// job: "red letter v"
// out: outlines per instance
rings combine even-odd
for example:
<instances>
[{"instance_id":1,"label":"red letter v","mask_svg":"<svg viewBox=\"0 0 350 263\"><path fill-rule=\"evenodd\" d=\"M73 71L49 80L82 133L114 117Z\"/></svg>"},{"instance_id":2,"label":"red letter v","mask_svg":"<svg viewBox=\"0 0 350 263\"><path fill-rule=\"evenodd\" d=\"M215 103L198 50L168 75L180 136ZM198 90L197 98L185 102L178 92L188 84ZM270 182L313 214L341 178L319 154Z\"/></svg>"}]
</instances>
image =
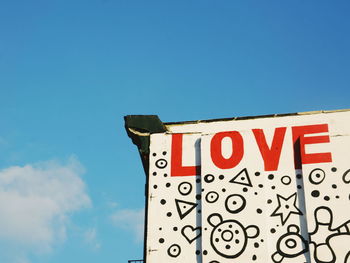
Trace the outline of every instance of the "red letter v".
<instances>
[{"instance_id":1,"label":"red letter v","mask_svg":"<svg viewBox=\"0 0 350 263\"><path fill-rule=\"evenodd\" d=\"M252 130L254 134L257 143L262 157L264 161L264 165L265 171L276 171L278 168L281 152L285 134L286 130L286 127L279 127L281 128L276 128L271 146L271 147L268 146L266 140L264 133L262 129L254 129Z\"/></svg>"}]
</instances>

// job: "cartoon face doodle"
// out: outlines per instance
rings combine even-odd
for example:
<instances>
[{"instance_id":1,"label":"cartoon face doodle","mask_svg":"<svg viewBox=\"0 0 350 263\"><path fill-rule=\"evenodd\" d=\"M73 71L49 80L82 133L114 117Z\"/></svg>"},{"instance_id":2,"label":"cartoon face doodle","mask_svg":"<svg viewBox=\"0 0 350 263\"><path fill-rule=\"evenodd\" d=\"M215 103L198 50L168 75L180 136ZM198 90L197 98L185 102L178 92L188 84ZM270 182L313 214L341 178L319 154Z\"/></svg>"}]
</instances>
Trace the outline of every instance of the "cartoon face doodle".
<instances>
[{"instance_id":1,"label":"cartoon face doodle","mask_svg":"<svg viewBox=\"0 0 350 263\"><path fill-rule=\"evenodd\" d=\"M277 251L272 255L272 260L276 263L282 262L285 257L288 258L293 258L305 253L308 251L308 245L306 240L299 234L300 230L298 226L296 225L290 225L288 228L288 232L280 237L278 240L276 247L277 247Z\"/></svg>"},{"instance_id":2,"label":"cartoon face doodle","mask_svg":"<svg viewBox=\"0 0 350 263\"><path fill-rule=\"evenodd\" d=\"M235 258L241 255L244 251L247 245L248 238L256 238L259 234L259 228L255 226L249 226L245 228L241 223L235 220L223 220L220 214L215 213L209 216L208 219L209 224L214 227L211 233L211 244L215 251L217 253L223 257L228 258Z\"/></svg>"}]
</instances>

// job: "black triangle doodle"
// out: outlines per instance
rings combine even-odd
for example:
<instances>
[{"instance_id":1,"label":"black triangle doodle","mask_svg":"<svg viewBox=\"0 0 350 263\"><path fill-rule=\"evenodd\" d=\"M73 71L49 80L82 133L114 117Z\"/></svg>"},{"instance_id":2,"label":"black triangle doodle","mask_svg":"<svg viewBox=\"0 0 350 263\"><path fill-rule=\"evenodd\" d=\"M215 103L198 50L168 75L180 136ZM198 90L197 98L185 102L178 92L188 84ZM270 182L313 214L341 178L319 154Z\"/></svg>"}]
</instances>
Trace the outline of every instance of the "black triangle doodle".
<instances>
[{"instance_id":1,"label":"black triangle doodle","mask_svg":"<svg viewBox=\"0 0 350 263\"><path fill-rule=\"evenodd\" d=\"M243 185L247 186L252 187L252 184L248 173L247 168L245 168L239 172L236 176L229 181L230 183L234 183Z\"/></svg>"},{"instance_id":2,"label":"black triangle doodle","mask_svg":"<svg viewBox=\"0 0 350 263\"><path fill-rule=\"evenodd\" d=\"M198 204L186 201L182 201L182 200L175 199L176 205L177 210L180 218L181 220L189 214Z\"/></svg>"}]
</instances>

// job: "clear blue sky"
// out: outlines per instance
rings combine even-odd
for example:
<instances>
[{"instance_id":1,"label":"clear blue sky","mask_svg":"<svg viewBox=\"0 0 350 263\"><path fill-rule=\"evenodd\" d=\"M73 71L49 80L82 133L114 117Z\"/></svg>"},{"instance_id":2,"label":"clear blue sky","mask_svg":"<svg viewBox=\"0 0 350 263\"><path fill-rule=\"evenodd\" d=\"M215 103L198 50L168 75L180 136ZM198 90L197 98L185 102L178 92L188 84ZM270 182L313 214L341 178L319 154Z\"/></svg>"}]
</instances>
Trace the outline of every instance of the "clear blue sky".
<instances>
[{"instance_id":1,"label":"clear blue sky","mask_svg":"<svg viewBox=\"0 0 350 263\"><path fill-rule=\"evenodd\" d=\"M185 0L172 1L108 0L1 0L0 6L0 261L4 263L125 262L129 259L142 258L142 240L138 237L143 206L145 178L136 148L125 134L123 116L129 114L157 114L164 121L177 121L279 113L350 108L350 3L346 0L241 1Z\"/></svg>"}]
</instances>

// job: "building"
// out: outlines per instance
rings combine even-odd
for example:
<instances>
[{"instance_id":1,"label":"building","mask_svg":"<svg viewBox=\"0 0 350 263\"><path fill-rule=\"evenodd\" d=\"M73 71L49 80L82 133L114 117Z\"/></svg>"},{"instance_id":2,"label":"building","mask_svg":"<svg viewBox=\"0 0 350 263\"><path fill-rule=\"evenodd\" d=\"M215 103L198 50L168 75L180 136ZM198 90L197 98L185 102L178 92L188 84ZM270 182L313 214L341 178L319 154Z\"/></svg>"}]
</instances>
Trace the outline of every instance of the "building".
<instances>
[{"instance_id":1,"label":"building","mask_svg":"<svg viewBox=\"0 0 350 263\"><path fill-rule=\"evenodd\" d=\"M147 178L144 258L146 263L210 263L255 262L294 263L307 262L350 263L350 213L346 210L350 205L350 110L299 113L186 122L162 123L156 115L133 115L125 117L126 129L133 142L138 148Z\"/></svg>"}]
</instances>

